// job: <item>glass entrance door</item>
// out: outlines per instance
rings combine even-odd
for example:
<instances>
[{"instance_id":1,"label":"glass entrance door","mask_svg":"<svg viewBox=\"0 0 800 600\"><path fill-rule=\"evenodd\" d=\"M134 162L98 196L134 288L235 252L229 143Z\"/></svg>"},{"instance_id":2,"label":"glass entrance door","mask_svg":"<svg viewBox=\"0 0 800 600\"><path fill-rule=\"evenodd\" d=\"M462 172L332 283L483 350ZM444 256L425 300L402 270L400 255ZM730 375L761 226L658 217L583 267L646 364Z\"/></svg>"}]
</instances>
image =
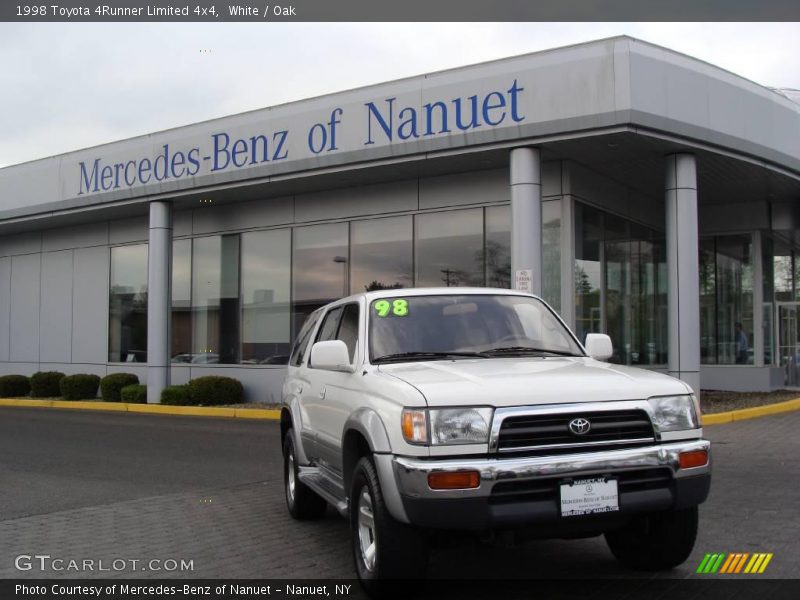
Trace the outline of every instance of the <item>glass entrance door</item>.
<instances>
[{"instance_id":1,"label":"glass entrance door","mask_svg":"<svg viewBox=\"0 0 800 600\"><path fill-rule=\"evenodd\" d=\"M800 302L789 302L787 303L778 303L778 320L777 324L778 334L778 355L780 366L784 368L785 376L785 386L800 386L800 328L799 324L800 312Z\"/></svg>"}]
</instances>

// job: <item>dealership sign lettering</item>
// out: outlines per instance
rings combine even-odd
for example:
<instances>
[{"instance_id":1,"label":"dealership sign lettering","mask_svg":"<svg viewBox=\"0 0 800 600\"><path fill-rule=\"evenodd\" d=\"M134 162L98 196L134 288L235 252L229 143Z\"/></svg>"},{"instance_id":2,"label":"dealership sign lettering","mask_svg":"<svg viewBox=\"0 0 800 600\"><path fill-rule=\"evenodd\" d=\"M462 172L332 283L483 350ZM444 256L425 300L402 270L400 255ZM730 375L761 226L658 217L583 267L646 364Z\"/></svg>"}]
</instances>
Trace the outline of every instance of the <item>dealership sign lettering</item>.
<instances>
[{"instance_id":1,"label":"dealership sign lettering","mask_svg":"<svg viewBox=\"0 0 800 600\"><path fill-rule=\"evenodd\" d=\"M179 180L199 175L280 162L298 158L308 158L340 151L342 135L350 118L343 107L335 107L326 118L305 128L275 127L275 130L254 132L250 135L235 135L228 131L210 133L205 143L188 148L165 142L152 155L115 161L96 158L79 162L79 195L104 192L161 182ZM363 103L358 110L361 114L352 118L363 127L362 146L393 144L520 123L526 118L521 112L520 96L524 91L515 78L508 88L446 100L435 100L418 105L406 105L396 96Z\"/></svg>"}]
</instances>

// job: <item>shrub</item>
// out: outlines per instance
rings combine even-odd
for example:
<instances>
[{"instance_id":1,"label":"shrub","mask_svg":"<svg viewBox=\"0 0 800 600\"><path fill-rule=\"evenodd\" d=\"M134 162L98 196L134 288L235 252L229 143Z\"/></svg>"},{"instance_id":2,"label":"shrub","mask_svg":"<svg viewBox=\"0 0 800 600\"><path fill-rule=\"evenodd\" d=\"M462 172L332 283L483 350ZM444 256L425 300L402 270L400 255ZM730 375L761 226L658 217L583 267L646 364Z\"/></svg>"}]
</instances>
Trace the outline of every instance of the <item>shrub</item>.
<instances>
[{"instance_id":1,"label":"shrub","mask_svg":"<svg viewBox=\"0 0 800 600\"><path fill-rule=\"evenodd\" d=\"M124 387L139 384L139 379L135 374L127 373L114 373L103 377L100 381L100 385L101 395L104 401L109 402L117 402L124 401L121 397L121 391Z\"/></svg>"},{"instance_id":2,"label":"shrub","mask_svg":"<svg viewBox=\"0 0 800 600\"><path fill-rule=\"evenodd\" d=\"M190 404L188 385L172 385L170 386L166 386L162 391L160 399L160 403L166 405L186 405Z\"/></svg>"},{"instance_id":3,"label":"shrub","mask_svg":"<svg viewBox=\"0 0 800 600\"><path fill-rule=\"evenodd\" d=\"M122 402L129 403L147 403L147 386L139 383L125 386L120 391Z\"/></svg>"},{"instance_id":4,"label":"shrub","mask_svg":"<svg viewBox=\"0 0 800 600\"><path fill-rule=\"evenodd\" d=\"M4 398L26 396L30 393L30 381L28 377L21 375L6 375L4 376L0 376L0 397Z\"/></svg>"},{"instance_id":5,"label":"shrub","mask_svg":"<svg viewBox=\"0 0 800 600\"><path fill-rule=\"evenodd\" d=\"M205 376L194 379L189 382L189 394L192 405L205 405L234 404L242 402L243 394L243 385L237 380L229 377L219 376Z\"/></svg>"},{"instance_id":6,"label":"shrub","mask_svg":"<svg viewBox=\"0 0 800 600\"><path fill-rule=\"evenodd\" d=\"M65 400L73 400L90 399L96 397L100 381L100 377L96 375L86 374L78 374L62 377L60 384L60 388L61 394Z\"/></svg>"},{"instance_id":7,"label":"shrub","mask_svg":"<svg viewBox=\"0 0 800 600\"><path fill-rule=\"evenodd\" d=\"M39 398L57 397L61 395L60 388L61 379L65 377L64 373L52 371L48 372L37 372L32 375L30 379L31 397L41 397Z\"/></svg>"}]
</instances>

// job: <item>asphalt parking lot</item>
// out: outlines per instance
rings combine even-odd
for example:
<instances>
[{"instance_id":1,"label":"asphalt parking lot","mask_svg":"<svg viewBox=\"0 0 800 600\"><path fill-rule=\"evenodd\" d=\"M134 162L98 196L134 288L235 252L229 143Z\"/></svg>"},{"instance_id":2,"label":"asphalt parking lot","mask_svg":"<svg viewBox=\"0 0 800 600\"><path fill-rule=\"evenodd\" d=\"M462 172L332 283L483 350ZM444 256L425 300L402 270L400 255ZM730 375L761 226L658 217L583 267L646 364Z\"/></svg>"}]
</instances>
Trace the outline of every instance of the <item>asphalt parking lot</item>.
<instances>
[{"instance_id":1,"label":"asphalt parking lot","mask_svg":"<svg viewBox=\"0 0 800 600\"><path fill-rule=\"evenodd\" d=\"M283 501L279 431L275 422L34 409L0 408L0 578L80 577L303 578L353 578L347 524L332 511L320 522L302 523L290 519ZM800 564L800 517L798 488L800 465L796 458L800 412L706 428L707 435L714 443L714 477L709 501L702 506L700 532L693 556L682 567L656 577L691 578L706 552L771 552L775 555L762 577L796 578ZM616 563L601 539L534 541L514 548L462 542L433 550L430 571L439 577L459 579L487 576L504 578L525 577L652 577L625 570ZM63 559L60 570L34 563L28 571L15 568L16 556L38 554ZM115 566L109 571L69 571L69 560L88 560ZM191 569L163 570L175 566L170 561L191 561ZM141 567L152 559L162 562Z\"/></svg>"}]
</instances>

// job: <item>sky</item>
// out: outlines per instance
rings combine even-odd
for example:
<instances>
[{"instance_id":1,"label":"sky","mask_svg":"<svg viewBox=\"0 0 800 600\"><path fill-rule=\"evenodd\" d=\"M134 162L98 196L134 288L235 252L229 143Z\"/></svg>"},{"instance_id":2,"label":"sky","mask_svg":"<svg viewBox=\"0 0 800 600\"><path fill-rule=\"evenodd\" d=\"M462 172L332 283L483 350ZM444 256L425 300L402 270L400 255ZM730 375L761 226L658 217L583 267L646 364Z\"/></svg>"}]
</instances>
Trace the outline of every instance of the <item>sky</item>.
<instances>
[{"instance_id":1,"label":"sky","mask_svg":"<svg viewBox=\"0 0 800 600\"><path fill-rule=\"evenodd\" d=\"M617 35L626 34L697 57L766 86L800 89L800 23L416 23L364 24L158 23L52 23L30 24L0 23L0 167L222 116L443 69Z\"/></svg>"}]
</instances>

